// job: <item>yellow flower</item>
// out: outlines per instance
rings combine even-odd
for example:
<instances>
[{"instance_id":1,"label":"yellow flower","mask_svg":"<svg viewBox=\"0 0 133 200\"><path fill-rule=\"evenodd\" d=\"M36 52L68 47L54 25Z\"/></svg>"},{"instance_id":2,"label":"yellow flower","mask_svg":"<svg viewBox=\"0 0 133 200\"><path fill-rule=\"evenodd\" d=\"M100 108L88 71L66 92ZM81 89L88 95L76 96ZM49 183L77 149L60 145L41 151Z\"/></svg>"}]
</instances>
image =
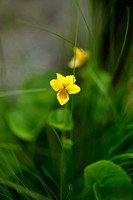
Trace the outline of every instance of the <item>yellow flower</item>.
<instances>
[{"instance_id":1,"label":"yellow flower","mask_svg":"<svg viewBox=\"0 0 133 200\"><path fill-rule=\"evenodd\" d=\"M74 84L76 81L75 77L73 76L75 75L70 75L65 77L58 73L56 73L57 77L57 79L54 79L50 81L50 84L53 89L57 92L58 90L57 97L57 98L60 104L63 105L69 100L69 94L75 94L81 91L80 87L78 85Z\"/></svg>"},{"instance_id":2,"label":"yellow flower","mask_svg":"<svg viewBox=\"0 0 133 200\"><path fill-rule=\"evenodd\" d=\"M87 52L89 53L85 52L82 48L74 48L75 58L73 57L68 64L69 67L73 69L74 68L74 64L76 68L81 67L82 67L88 58L89 56L90 58L91 54L90 56L91 52Z\"/></svg>"}]
</instances>

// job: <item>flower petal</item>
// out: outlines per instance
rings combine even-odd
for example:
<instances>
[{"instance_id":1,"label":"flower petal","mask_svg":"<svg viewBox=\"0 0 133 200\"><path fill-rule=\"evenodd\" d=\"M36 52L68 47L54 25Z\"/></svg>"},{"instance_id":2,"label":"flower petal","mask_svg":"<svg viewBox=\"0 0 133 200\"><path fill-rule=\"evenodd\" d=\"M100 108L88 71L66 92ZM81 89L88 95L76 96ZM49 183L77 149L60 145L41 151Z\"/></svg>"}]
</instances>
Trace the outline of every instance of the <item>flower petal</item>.
<instances>
[{"instance_id":1,"label":"flower petal","mask_svg":"<svg viewBox=\"0 0 133 200\"><path fill-rule=\"evenodd\" d=\"M62 85L63 86L65 82L65 77L58 73L56 73L58 82L60 82Z\"/></svg>"},{"instance_id":2,"label":"flower petal","mask_svg":"<svg viewBox=\"0 0 133 200\"><path fill-rule=\"evenodd\" d=\"M60 90L57 94L57 98L60 104L63 105L66 103L67 103L68 99L69 101L69 96L65 89Z\"/></svg>"},{"instance_id":3,"label":"flower petal","mask_svg":"<svg viewBox=\"0 0 133 200\"><path fill-rule=\"evenodd\" d=\"M68 66L69 68L74 69L74 65L75 67L76 68L80 67L80 60L76 57L77 58L71 57L73 58L69 61Z\"/></svg>"},{"instance_id":4,"label":"flower petal","mask_svg":"<svg viewBox=\"0 0 133 200\"><path fill-rule=\"evenodd\" d=\"M68 75L70 76L66 76L65 83L66 86L70 85L76 82L76 79L74 75Z\"/></svg>"},{"instance_id":5,"label":"flower petal","mask_svg":"<svg viewBox=\"0 0 133 200\"><path fill-rule=\"evenodd\" d=\"M62 84L56 79L54 79L50 81L50 84L53 89L57 92L59 90L63 88Z\"/></svg>"},{"instance_id":6,"label":"flower petal","mask_svg":"<svg viewBox=\"0 0 133 200\"><path fill-rule=\"evenodd\" d=\"M87 59L87 53L81 48L74 48L74 53L76 54L74 59L74 57L73 57L68 64L69 67L73 69L75 64L75 68L82 67Z\"/></svg>"},{"instance_id":7,"label":"flower petal","mask_svg":"<svg viewBox=\"0 0 133 200\"><path fill-rule=\"evenodd\" d=\"M66 87L66 91L67 90L69 94L75 94L79 92L80 92L81 89L78 85L74 84L70 84L72 85L69 85Z\"/></svg>"}]
</instances>

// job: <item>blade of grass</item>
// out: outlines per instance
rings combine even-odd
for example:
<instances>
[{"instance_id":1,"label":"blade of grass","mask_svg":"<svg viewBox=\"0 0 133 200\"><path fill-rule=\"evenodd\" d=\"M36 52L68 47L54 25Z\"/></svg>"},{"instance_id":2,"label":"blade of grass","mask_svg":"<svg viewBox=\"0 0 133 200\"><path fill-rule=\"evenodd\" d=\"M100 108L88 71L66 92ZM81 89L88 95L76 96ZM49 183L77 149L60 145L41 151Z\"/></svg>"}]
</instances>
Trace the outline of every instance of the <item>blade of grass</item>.
<instances>
[{"instance_id":1,"label":"blade of grass","mask_svg":"<svg viewBox=\"0 0 133 200\"><path fill-rule=\"evenodd\" d=\"M88 25L87 20L86 20L82 10L78 1L76 0L75 1L75 2L78 8L83 19L89 34L93 45L94 41L94 39L91 33L90 29Z\"/></svg>"},{"instance_id":2,"label":"blade of grass","mask_svg":"<svg viewBox=\"0 0 133 200\"><path fill-rule=\"evenodd\" d=\"M18 19L17 22L21 24L35 28L49 33L58 37L64 40L73 46L74 46L74 43L70 41L62 36L52 31L50 31L50 30L40 26L27 21L20 19Z\"/></svg>"},{"instance_id":3,"label":"blade of grass","mask_svg":"<svg viewBox=\"0 0 133 200\"><path fill-rule=\"evenodd\" d=\"M62 175L63 177L62 172L62 162L66 162L65 153L63 146L63 145L59 136L55 128L52 128L54 133L55 133L56 136L58 140L61 147L62 152L63 156L64 157L60 159L64 159L64 161L61 161L61 165L60 176L60 200L62 200L63 190L62 186L63 188L63 180Z\"/></svg>"},{"instance_id":4,"label":"blade of grass","mask_svg":"<svg viewBox=\"0 0 133 200\"><path fill-rule=\"evenodd\" d=\"M118 69L120 62L121 59L123 54L124 48L126 43L128 30L129 26L129 16L130 12L129 11L129 7L127 7L127 24L126 28L125 35L121 50L118 58L116 64L114 68L113 73L112 79L113 79L116 73L116 72Z\"/></svg>"},{"instance_id":5,"label":"blade of grass","mask_svg":"<svg viewBox=\"0 0 133 200\"><path fill-rule=\"evenodd\" d=\"M115 143L115 148L113 152L112 150L112 153L120 148L123 144L129 140L131 140L133 135L133 131L130 131L129 133L122 136L119 140L120 141L117 141L116 145Z\"/></svg>"},{"instance_id":6,"label":"blade of grass","mask_svg":"<svg viewBox=\"0 0 133 200\"><path fill-rule=\"evenodd\" d=\"M27 187L25 185L15 173L10 164L6 156L5 154L4 156L4 153L2 151L0 152L2 157L3 157L4 163L1 159L0 162L10 173L11 174L15 177L16 177L16 180L20 183L25 187Z\"/></svg>"},{"instance_id":7,"label":"blade of grass","mask_svg":"<svg viewBox=\"0 0 133 200\"><path fill-rule=\"evenodd\" d=\"M5 197L9 198L10 200L13 200L9 195L8 192L6 191L7 190L2 187L2 185L0 185L0 187L3 192L3 193L0 193L0 195L6 196ZM3 193L4 193L4 194Z\"/></svg>"},{"instance_id":8,"label":"blade of grass","mask_svg":"<svg viewBox=\"0 0 133 200\"><path fill-rule=\"evenodd\" d=\"M109 106L110 104L110 108L111 108L114 115L115 117L117 115L117 111L115 106L112 101L110 97L106 91L104 86L100 80L98 78L94 71L90 68L86 70L88 71L90 77L91 77L97 86L100 91L105 97L107 99Z\"/></svg>"},{"instance_id":9,"label":"blade of grass","mask_svg":"<svg viewBox=\"0 0 133 200\"><path fill-rule=\"evenodd\" d=\"M114 62L115 48L115 11L114 6L111 5L112 0L110 0L110 8L111 6L110 11L110 22L109 26L110 24L109 31L110 31L109 34L109 50L110 64L111 67L114 66Z\"/></svg>"},{"instance_id":10,"label":"blade of grass","mask_svg":"<svg viewBox=\"0 0 133 200\"><path fill-rule=\"evenodd\" d=\"M64 150L63 145L59 136L55 128L52 127L52 129L56 136L58 140L61 147L62 152L64 152ZM64 153L64 155L65 155L65 154Z\"/></svg>"},{"instance_id":11,"label":"blade of grass","mask_svg":"<svg viewBox=\"0 0 133 200\"><path fill-rule=\"evenodd\" d=\"M6 84L5 80L6 72L6 67L4 55L2 42L0 38L0 57L1 63L0 64L1 68L0 72L2 72L0 74L3 87L5 88Z\"/></svg>"},{"instance_id":12,"label":"blade of grass","mask_svg":"<svg viewBox=\"0 0 133 200\"><path fill-rule=\"evenodd\" d=\"M48 178L53 181L53 182L60 190L60 187L58 183L56 181L50 174L47 169L46 169L43 165L42 170L45 174L45 176L46 174Z\"/></svg>"},{"instance_id":13,"label":"blade of grass","mask_svg":"<svg viewBox=\"0 0 133 200\"><path fill-rule=\"evenodd\" d=\"M79 8L77 8L77 12L76 23L75 38L74 47L75 50L77 46L78 29L79 15ZM75 63L76 59L76 51L74 51L74 65L73 74L75 77L75 67L76 61ZM80 0L79 0L79 2L80 4Z\"/></svg>"},{"instance_id":14,"label":"blade of grass","mask_svg":"<svg viewBox=\"0 0 133 200\"><path fill-rule=\"evenodd\" d=\"M0 193L0 195L1 195L11 200L14 200L12 198L2 193Z\"/></svg>"},{"instance_id":15,"label":"blade of grass","mask_svg":"<svg viewBox=\"0 0 133 200\"><path fill-rule=\"evenodd\" d=\"M80 4L80 0L77 1L79 2L77 2L79 6L78 8L77 6L77 11L76 24L75 35L75 39L74 50L75 48L74 55L74 65L73 74L76 78L75 66L76 68L75 63L76 65L76 50L77 44L78 34L78 30L79 18ZM72 97L71 110L71 116L73 116L73 112L74 102L74 96ZM73 130L71 130L70 133L70 138L72 141L73 135ZM72 147L71 150L70 149L69 153L72 154ZM71 190L70 192L70 200L71 198ZM71 181L73 178L72 177L72 173L71 176ZM70 174L69 175L70 177Z\"/></svg>"},{"instance_id":16,"label":"blade of grass","mask_svg":"<svg viewBox=\"0 0 133 200\"><path fill-rule=\"evenodd\" d=\"M18 192L23 193L33 198L33 199L40 200L51 200L45 196L33 191L28 189L29 188L23 188L25 187L21 186L20 185L10 181L6 180L2 178L0 178L0 184L4 185L13 189L17 191Z\"/></svg>"},{"instance_id":17,"label":"blade of grass","mask_svg":"<svg viewBox=\"0 0 133 200\"><path fill-rule=\"evenodd\" d=\"M27 168L27 172L38 180L39 180L43 187L50 199L51 197L52 196L48 193L50 192L56 200L58 200L54 193L53 192L49 187L41 178L40 172L38 170L37 172L30 170Z\"/></svg>"},{"instance_id":18,"label":"blade of grass","mask_svg":"<svg viewBox=\"0 0 133 200\"><path fill-rule=\"evenodd\" d=\"M32 89L18 90L10 91L0 92L0 97L4 97L16 95L26 94L30 93L43 92L47 90L46 88L40 88L38 89Z\"/></svg>"},{"instance_id":19,"label":"blade of grass","mask_svg":"<svg viewBox=\"0 0 133 200\"><path fill-rule=\"evenodd\" d=\"M115 156L112 158L110 159L113 161L121 159L132 159L133 157L133 153L124 153L126 154L122 154Z\"/></svg>"},{"instance_id":20,"label":"blade of grass","mask_svg":"<svg viewBox=\"0 0 133 200\"><path fill-rule=\"evenodd\" d=\"M16 151L22 151L22 150L19 145L15 144L7 143L0 143L0 148L2 149L6 149Z\"/></svg>"},{"instance_id":21,"label":"blade of grass","mask_svg":"<svg viewBox=\"0 0 133 200\"><path fill-rule=\"evenodd\" d=\"M85 24L89 34L92 47L94 53L93 53L95 65L98 67L98 63L96 57L96 51L94 39L91 32L88 24L83 12L78 1L76 0L75 1L75 2L79 10Z\"/></svg>"},{"instance_id":22,"label":"blade of grass","mask_svg":"<svg viewBox=\"0 0 133 200\"><path fill-rule=\"evenodd\" d=\"M74 49L76 49L77 45L78 32L78 28L79 16L79 7L77 7L77 11L76 24L75 36ZM74 64L73 75L75 76L76 73L75 72L76 56L76 51L74 51ZM73 111L74 97L72 96L71 110L71 115L73 115ZM70 135L70 139L72 139L72 131L71 129ZM80 0L79 1L78 5L80 2Z\"/></svg>"},{"instance_id":23,"label":"blade of grass","mask_svg":"<svg viewBox=\"0 0 133 200\"><path fill-rule=\"evenodd\" d=\"M63 179L62 175L63 177L62 172L62 163L65 162L66 162L65 153L62 142L55 128L52 128L52 129L56 136L58 140L61 147L62 152L63 156L64 157L60 159L64 159L64 161L61 161L61 165L60 176L60 200L62 200L63 188L62 189L63 185Z\"/></svg>"}]
</instances>

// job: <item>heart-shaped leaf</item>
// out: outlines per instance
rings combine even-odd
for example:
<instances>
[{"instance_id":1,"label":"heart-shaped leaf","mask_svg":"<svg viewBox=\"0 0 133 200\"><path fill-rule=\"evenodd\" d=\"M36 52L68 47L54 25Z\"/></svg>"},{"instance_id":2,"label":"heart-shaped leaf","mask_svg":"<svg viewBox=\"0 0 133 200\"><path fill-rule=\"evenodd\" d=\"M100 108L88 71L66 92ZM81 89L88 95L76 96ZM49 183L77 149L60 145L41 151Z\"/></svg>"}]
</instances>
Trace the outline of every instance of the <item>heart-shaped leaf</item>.
<instances>
[{"instance_id":1,"label":"heart-shaped leaf","mask_svg":"<svg viewBox=\"0 0 133 200\"><path fill-rule=\"evenodd\" d=\"M48 123L49 125L62 131L65 130L63 131L68 131L72 129L73 127L73 122L71 114L69 110L67 108L66 112L65 109L61 108L56 110L51 111L51 113L49 115L48 119Z\"/></svg>"},{"instance_id":2,"label":"heart-shaped leaf","mask_svg":"<svg viewBox=\"0 0 133 200\"><path fill-rule=\"evenodd\" d=\"M54 97L52 91L51 93L51 88L43 92L43 91L35 93L23 94L19 95L17 99L17 103L13 106L12 106L7 115L7 120L12 131L16 136L24 140L30 141L34 141L40 132L40 131L47 121L47 118L54 101ZM43 75L35 77L30 80L24 85L23 90L32 89L45 88L45 86L50 87L49 82L50 76L48 73Z\"/></svg>"},{"instance_id":3,"label":"heart-shaped leaf","mask_svg":"<svg viewBox=\"0 0 133 200\"><path fill-rule=\"evenodd\" d=\"M110 161L108 161L102 160L104 161L99 161L90 165L85 168L84 174L85 180L85 185L87 189L88 187L88 193L93 195L92 199L101 200L131 200L132 198L132 187L130 178L128 176L122 168L118 165L117 165Z\"/></svg>"}]
</instances>

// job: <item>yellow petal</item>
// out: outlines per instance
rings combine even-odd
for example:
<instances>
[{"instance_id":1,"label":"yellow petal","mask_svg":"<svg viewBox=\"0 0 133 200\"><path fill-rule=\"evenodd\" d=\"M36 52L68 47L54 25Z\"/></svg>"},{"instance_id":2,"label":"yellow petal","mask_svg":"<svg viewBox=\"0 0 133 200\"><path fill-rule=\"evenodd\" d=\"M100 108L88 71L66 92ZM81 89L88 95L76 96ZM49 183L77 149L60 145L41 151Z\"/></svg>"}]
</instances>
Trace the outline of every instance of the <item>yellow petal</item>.
<instances>
[{"instance_id":1,"label":"yellow petal","mask_svg":"<svg viewBox=\"0 0 133 200\"><path fill-rule=\"evenodd\" d=\"M65 81L65 77L58 73L56 73L58 82L63 85L64 85Z\"/></svg>"},{"instance_id":2,"label":"yellow petal","mask_svg":"<svg viewBox=\"0 0 133 200\"><path fill-rule=\"evenodd\" d=\"M56 79L54 79L50 81L50 84L53 89L57 92L59 90L63 88L62 84Z\"/></svg>"},{"instance_id":3,"label":"yellow petal","mask_svg":"<svg viewBox=\"0 0 133 200\"><path fill-rule=\"evenodd\" d=\"M74 48L74 52L76 53L76 58L73 57L69 63L68 62L68 66L71 68L74 68L74 64L76 68L83 66L83 65L87 59L87 53L81 48Z\"/></svg>"},{"instance_id":4,"label":"yellow petal","mask_svg":"<svg viewBox=\"0 0 133 200\"><path fill-rule=\"evenodd\" d=\"M76 82L76 79L74 75L68 75L70 76L66 76L65 82L65 86L67 86Z\"/></svg>"},{"instance_id":5,"label":"yellow petal","mask_svg":"<svg viewBox=\"0 0 133 200\"><path fill-rule=\"evenodd\" d=\"M69 96L65 89L61 89L57 94L57 98L60 104L61 105L65 105L63 104L67 103L68 99L69 101Z\"/></svg>"},{"instance_id":6,"label":"yellow petal","mask_svg":"<svg viewBox=\"0 0 133 200\"><path fill-rule=\"evenodd\" d=\"M75 59L74 57L69 61L68 66L69 68L73 69L75 65L75 69L76 68L80 67L80 60L76 57Z\"/></svg>"},{"instance_id":7,"label":"yellow petal","mask_svg":"<svg viewBox=\"0 0 133 200\"><path fill-rule=\"evenodd\" d=\"M78 85L74 84L70 84L72 85L69 85L66 87L66 91L67 90L69 94L75 94L79 92L80 92L81 89Z\"/></svg>"}]
</instances>

